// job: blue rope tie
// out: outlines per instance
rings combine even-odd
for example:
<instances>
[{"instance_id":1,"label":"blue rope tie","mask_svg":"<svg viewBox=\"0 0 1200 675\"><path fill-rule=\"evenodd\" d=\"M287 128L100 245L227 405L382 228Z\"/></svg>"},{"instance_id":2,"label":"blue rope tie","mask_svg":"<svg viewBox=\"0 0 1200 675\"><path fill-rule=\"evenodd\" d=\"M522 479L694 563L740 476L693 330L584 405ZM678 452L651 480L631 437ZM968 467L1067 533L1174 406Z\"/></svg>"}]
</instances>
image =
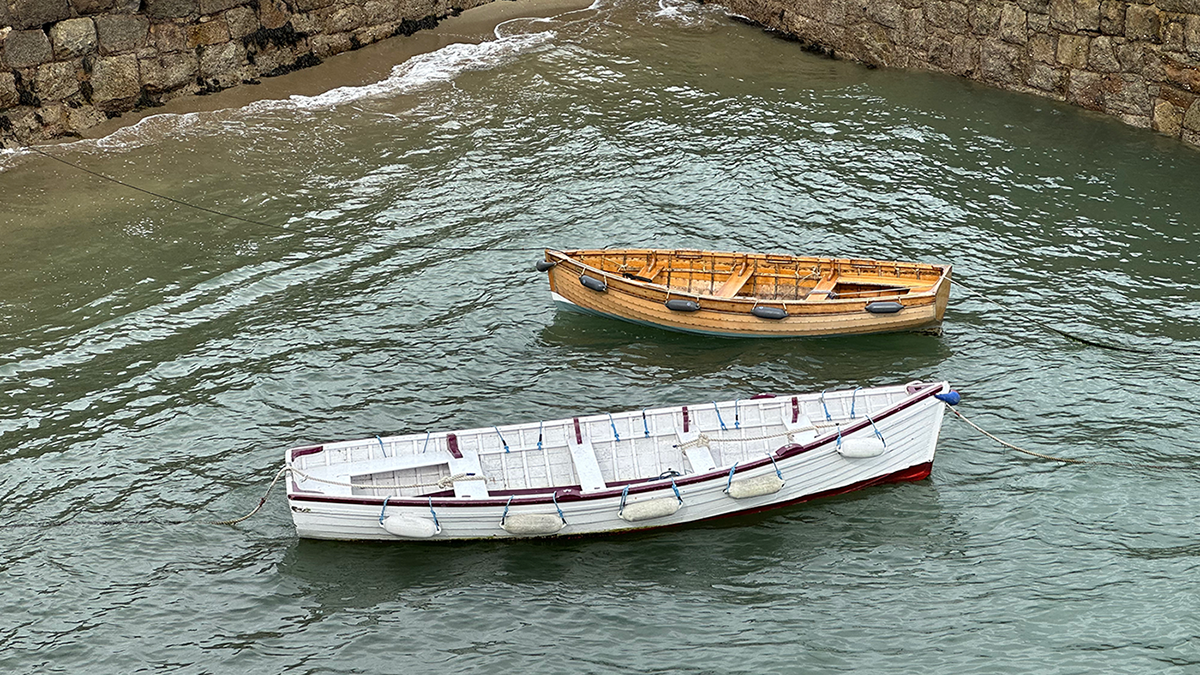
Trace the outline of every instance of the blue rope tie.
<instances>
[{"instance_id":1,"label":"blue rope tie","mask_svg":"<svg viewBox=\"0 0 1200 675\"><path fill-rule=\"evenodd\" d=\"M857 387L852 394L852 402L850 414L850 418L853 419L855 418L855 407L857 390L858 391L863 387Z\"/></svg>"},{"instance_id":2,"label":"blue rope tie","mask_svg":"<svg viewBox=\"0 0 1200 675\"><path fill-rule=\"evenodd\" d=\"M507 515L509 511L509 506L514 496L510 496L509 500L507 501L500 523L502 527L505 522Z\"/></svg>"},{"instance_id":3,"label":"blue rope tie","mask_svg":"<svg viewBox=\"0 0 1200 675\"><path fill-rule=\"evenodd\" d=\"M385 497L379 518L380 525L383 525L385 517L385 513L388 503L390 496L385 496Z\"/></svg>"},{"instance_id":4,"label":"blue rope tie","mask_svg":"<svg viewBox=\"0 0 1200 675\"><path fill-rule=\"evenodd\" d=\"M618 514L619 517L623 512L624 508L629 489L629 485L626 485L623 490L621 495L621 499Z\"/></svg>"},{"instance_id":5,"label":"blue rope tie","mask_svg":"<svg viewBox=\"0 0 1200 675\"><path fill-rule=\"evenodd\" d=\"M739 407L740 399L735 399L735 429L740 429L740 418Z\"/></svg>"},{"instance_id":6,"label":"blue rope tie","mask_svg":"<svg viewBox=\"0 0 1200 675\"><path fill-rule=\"evenodd\" d=\"M435 528L440 532L441 528L437 517L432 505L432 497L429 497L429 508L435 524Z\"/></svg>"},{"instance_id":7,"label":"blue rope tie","mask_svg":"<svg viewBox=\"0 0 1200 675\"><path fill-rule=\"evenodd\" d=\"M838 433L837 437L837 441L836 445L837 449L840 449L842 445L842 435L840 425L837 428Z\"/></svg>"},{"instance_id":8,"label":"blue rope tie","mask_svg":"<svg viewBox=\"0 0 1200 675\"><path fill-rule=\"evenodd\" d=\"M642 418L644 427L645 437L650 438L650 433L648 427L648 423L646 417L646 412L643 408L642 414Z\"/></svg>"},{"instance_id":9,"label":"blue rope tie","mask_svg":"<svg viewBox=\"0 0 1200 675\"><path fill-rule=\"evenodd\" d=\"M874 422L868 414L867 419L871 424L875 434L880 440L883 445L884 449L886 449L886 441L881 433L876 426Z\"/></svg>"},{"instance_id":10,"label":"blue rope tie","mask_svg":"<svg viewBox=\"0 0 1200 675\"><path fill-rule=\"evenodd\" d=\"M541 452L543 445L543 422L539 422L539 434L537 444L537 449Z\"/></svg>"},{"instance_id":11,"label":"blue rope tie","mask_svg":"<svg viewBox=\"0 0 1200 675\"><path fill-rule=\"evenodd\" d=\"M566 524L566 520L562 510L559 506L557 502L557 490L552 495L552 500L560 518L564 524Z\"/></svg>"},{"instance_id":12,"label":"blue rope tie","mask_svg":"<svg viewBox=\"0 0 1200 675\"><path fill-rule=\"evenodd\" d=\"M713 404L718 418L719 424L722 430L728 430L720 414L719 408L714 400Z\"/></svg>"},{"instance_id":13,"label":"blue rope tie","mask_svg":"<svg viewBox=\"0 0 1200 675\"><path fill-rule=\"evenodd\" d=\"M776 472L777 476L781 481L784 480L781 471L778 466L776 462L775 458L773 454L769 454L768 456L771 460Z\"/></svg>"},{"instance_id":14,"label":"blue rope tie","mask_svg":"<svg viewBox=\"0 0 1200 675\"><path fill-rule=\"evenodd\" d=\"M675 495L677 498L680 504L684 503L683 502L682 498L678 489L675 482L674 477L671 477L671 485Z\"/></svg>"},{"instance_id":15,"label":"blue rope tie","mask_svg":"<svg viewBox=\"0 0 1200 675\"><path fill-rule=\"evenodd\" d=\"M503 446L505 453L509 453L509 447L503 436L498 428L498 426L494 426L494 429L499 437Z\"/></svg>"},{"instance_id":16,"label":"blue rope tie","mask_svg":"<svg viewBox=\"0 0 1200 675\"><path fill-rule=\"evenodd\" d=\"M733 476L736 469L737 463L735 463L731 468L728 475L727 484L724 490L725 493L728 493L729 489L730 489Z\"/></svg>"},{"instance_id":17,"label":"blue rope tie","mask_svg":"<svg viewBox=\"0 0 1200 675\"><path fill-rule=\"evenodd\" d=\"M615 425L615 421L611 413L607 413L610 419L610 423L615 439L618 443L620 441L620 437L618 433Z\"/></svg>"},{"instance_id":18,"label":"blue rope tie","mask_svg":"<svg viewBox=\"0 0 1200 675\"><path fill-rule=\"evenodd\" d=\"M825 402L824 395L825 397L825 391L823 390L820 396L820 401L822 405L826 417L826 421L831 421L832 419Z\"/></svg>"},{"instance_id":19,"label":"blue rope tie","mask_svg":"<svg viewBox=\"0 0 1200 675\"><path fill-rule=\"evenodd\" d=\"M379 435L375 435L375 437L379 443L382 453L385 458L387 458L386 449L382 440Z\"/></svg>"},{"instance_id":20,"label":"blue rope tie","mask_svg":"<svg viewBox=\"0 0 1200 675\"><path fill-rule=\"evenodd\" d=\"M427 450L431 434L431 432L427 431L427 435L425 441L425 443L423 447L422 452L423 453Z\"/></svg>"}]
</instances>

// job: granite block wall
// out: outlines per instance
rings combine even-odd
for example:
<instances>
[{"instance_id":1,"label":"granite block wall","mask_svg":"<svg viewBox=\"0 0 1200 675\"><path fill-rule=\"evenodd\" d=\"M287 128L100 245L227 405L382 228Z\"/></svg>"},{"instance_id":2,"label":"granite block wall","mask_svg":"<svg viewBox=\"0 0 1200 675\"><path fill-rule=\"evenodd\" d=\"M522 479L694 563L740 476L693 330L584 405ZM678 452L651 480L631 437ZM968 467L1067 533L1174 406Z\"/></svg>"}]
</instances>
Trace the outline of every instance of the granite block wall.
<instances>
[{"instance_id":1,"label":"granite block wall","mask_svg":"<svg viewBox=\"0 0 1200 675\"><path fill-rule=\"evenodd\" d=\"M0 0L0 146L9 147L77 134L109 117L140 107L154 106L173 97L214 91L316 64L326 57L389 37L435 26L441 18L492 0Z\"/></svg>"},{"instance_id":2,"label":"granite block wall","mask_svg":"<svg viewBox=\"0 0 1200 675\"><path fill-rule=\"evenodd\" d=\"M1006 89L1043 96L1113 115L1132 125L1152 129L1200 147L1200 0L983 0L963 3L957 0L719 0L735 14L798 39L810 49L876 66L919 69L950 73Z\"/></svg>"}]
</instances>

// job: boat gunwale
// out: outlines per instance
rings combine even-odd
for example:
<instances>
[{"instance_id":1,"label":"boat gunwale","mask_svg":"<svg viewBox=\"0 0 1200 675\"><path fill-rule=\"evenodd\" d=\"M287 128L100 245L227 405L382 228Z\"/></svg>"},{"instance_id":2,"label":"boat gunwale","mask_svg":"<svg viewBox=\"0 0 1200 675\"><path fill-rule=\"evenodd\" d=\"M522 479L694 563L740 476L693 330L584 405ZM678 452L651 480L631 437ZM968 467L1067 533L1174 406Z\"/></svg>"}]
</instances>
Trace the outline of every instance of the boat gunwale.
<instances>
[{"instance_id":1,"label":"boat gunwale","mask_svg":"<svg viewBox=\"0 0 1200 675\"><path fill-rule=\"evenodd\" d=\"M558 257L589 272L604 276L607 285L612 288L614 281L617 289L627 294L632 294L622 287L626 285L673 297L702 299L712 302L732 303L735 307L731 313L745 313L759 304L828 309L827 313L858 310L859 306L883 300L898 300L907 307L923 307L931 303L936 304L938 295L944 284L949 282L953 265L902 261L888 261L860 258L840 258L761 253L745 253L680 249L586 249L567 251L555 249L545 249L546 258ZM673 258L679 253L695 253L714 257L725 256L735 259L739 256L760 257L767 262L781 262L785 258L790 261L835 266L842 264L887 264L911 269L937 271L940 276L931 282L928 289L919 291L904 287L905 292L868 297L825 297L819 300L810 300L806 298L788 299L775 299L756 296L724 296L678 290L664 284L632 278L596 267L575 256L600 255L607 253L648 254L668 252ZM704 310L719 313L732 311L724 308L700 307ZM782 321L793 320L804 316L789 316ZM748 305L747 310L735 305Z\"/></svg>"},{"instance_id":2,"label":"boat gunwale","mask_svg":"<svg viewBox=\"0 0 1200 675\"><path fill-rule=\"evenodd\" d=\"M287 498L294 501L370 505L388 504L394 506L426 507L431 506L459 508L541 505L557 502L592 501L620 497L627 487L630 495L707 482L726 478L729 473L728 466L703 473L681 475L668 478L647 478L638 483L584 493L576 486L561 485L550 488L535 488L541 496L522 497L507 491L491 492L488 498L444 497L425 495L418 497L359 497L334 495L300 489L293 475L289 477ZM908 383L908 387L919 387L907 397L873 416L866 416L845 427L825 434L805 443L788 443L781 446L764 458L737 465L744 472L767 466L775 461L794 457L836 442L839 437L855 433L934 396L947 386L947 381ZM288 457L295 450L308 450L325 446L309 445L287 451ZM458 430L447 433L462 433L469 430Z\"/></svg>"}]
</instances>

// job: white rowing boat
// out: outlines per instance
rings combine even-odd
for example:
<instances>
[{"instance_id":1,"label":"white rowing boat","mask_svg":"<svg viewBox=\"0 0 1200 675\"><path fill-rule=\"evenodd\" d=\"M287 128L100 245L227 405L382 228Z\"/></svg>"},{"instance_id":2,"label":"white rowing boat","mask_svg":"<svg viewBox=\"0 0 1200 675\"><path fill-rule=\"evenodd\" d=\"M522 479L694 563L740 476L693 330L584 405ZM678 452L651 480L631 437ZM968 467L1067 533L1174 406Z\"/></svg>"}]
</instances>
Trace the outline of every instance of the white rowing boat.
<instances>
[{"instance_id":1,"label":"white rowing boat","mask_svg":"<svg viewBox=\"0 0 1200 675\"><path fill-rule=\"evenodd\" d=\"M944 382L840 390L804 395L761 395L749 399L634 411L476 429L373 438L292 448L286 452L289 504L299 537L345 540L449 540L588 535L671 526L736 514L750 513L890 482L919 480L929 476L944 411L943 402L957 402L958 395Z\"/></svg>"}]
</instances>

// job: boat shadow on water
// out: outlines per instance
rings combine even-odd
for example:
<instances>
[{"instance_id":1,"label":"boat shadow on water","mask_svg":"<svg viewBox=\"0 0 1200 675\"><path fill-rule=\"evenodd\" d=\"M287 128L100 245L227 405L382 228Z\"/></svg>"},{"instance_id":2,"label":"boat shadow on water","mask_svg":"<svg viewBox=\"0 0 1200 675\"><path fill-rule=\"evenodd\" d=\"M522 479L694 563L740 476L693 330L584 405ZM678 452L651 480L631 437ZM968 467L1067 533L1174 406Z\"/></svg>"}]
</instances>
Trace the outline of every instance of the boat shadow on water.
<instances>
[{"instance_id":1,"label":"boat shadow on water","mask_svg":"<svg viewBox=\"0 0 1200 675\"><path fill-rule=\"evenodd\" d=\"M914 560L952 555L964 548L953 513L942 508L936 484L928 480L915 483L889 484L760 513L600 537L438 542L348 542L296 539L277 566L281 575L297 582L327 613L396 603L423 608L447 593L465 592L484 600L494 593L502 597L515 591L548 596L641 594L650 590L710 596L718 592L727 603L754 604L764 601L760 594L744 592L761 576L816 571L823 575L869 574L882 556L909 564ZM722 586L737 587L737 592L721 593Z\"/></svg>"},{"instance_id":2,"label":"boat shadow on water","mask_svg":"<svg viewBox=\"0 0 1200 675\"><path fill-rule=\"evenodd\" d=\"M592 361L601 358L618 366L623 363L638 362L666 365L689 374L703 374L715 372L734 364L744 367L783 367L802 373L836 372L834 376L821 380L843 382L889 381L925 375L936 376L940 364L953 355L952 338L923 333L909 332L818 338L721 338L680 333L592 316L560 312L538 334L538 341L547 351L558 351L565 361L580 356Z\"/></svg>"}]
</instances>

